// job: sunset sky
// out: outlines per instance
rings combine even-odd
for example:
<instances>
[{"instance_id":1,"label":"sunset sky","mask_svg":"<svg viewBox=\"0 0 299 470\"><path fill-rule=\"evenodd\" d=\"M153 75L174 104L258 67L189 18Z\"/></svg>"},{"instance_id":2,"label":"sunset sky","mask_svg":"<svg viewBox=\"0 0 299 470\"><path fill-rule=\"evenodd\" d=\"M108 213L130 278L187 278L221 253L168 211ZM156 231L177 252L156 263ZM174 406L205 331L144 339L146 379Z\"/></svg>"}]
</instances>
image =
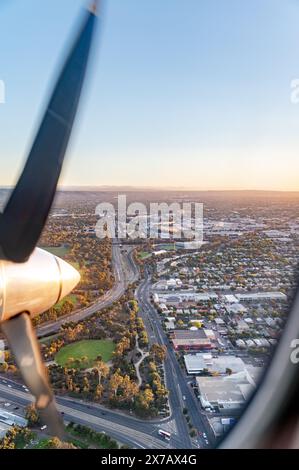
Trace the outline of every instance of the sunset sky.
<instances>
[{"instance_id":1,"label":"sunset sky","mask_svg":"<svg viewBox=\"0 0 299 470\"><path fill-rule=\"evenodd\" d=\"M201 189L260 189L299 190L299 104L291 104L290 81L299 77L299 0L106 0L101 32L82 108L61 181L62 185L117 185L196 188ZM0 0L0 79L6 83L6 103L0 106L0 150L1 160L0 185L14 184L28 150L65 46L72 36L84 0Z\"/></svg>"}]
</instances>

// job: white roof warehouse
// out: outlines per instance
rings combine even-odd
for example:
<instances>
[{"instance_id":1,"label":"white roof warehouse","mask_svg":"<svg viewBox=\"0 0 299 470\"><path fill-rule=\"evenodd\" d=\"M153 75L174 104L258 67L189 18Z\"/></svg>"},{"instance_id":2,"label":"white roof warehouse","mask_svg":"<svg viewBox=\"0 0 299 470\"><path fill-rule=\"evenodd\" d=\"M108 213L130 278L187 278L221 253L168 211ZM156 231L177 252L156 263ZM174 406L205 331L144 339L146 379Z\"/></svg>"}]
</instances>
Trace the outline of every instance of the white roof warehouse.
<instances>
[{"instance_id":1,"label":"white roof warehouse","mask_svg":"<svg viewBox=\"0 0 299 470\"><path fill-rule=\"evenodd\" d=\"M199 353L197 354L188 354L184 356L184 360L186 368L188 374L198 374L203 372L204 369L212 373L226 374L228 369L233 373L236 373L245 370L245 365L242 359L234 356L220 356L216 358L212 356L212 354Z\"/></svg>"}]
</instances>

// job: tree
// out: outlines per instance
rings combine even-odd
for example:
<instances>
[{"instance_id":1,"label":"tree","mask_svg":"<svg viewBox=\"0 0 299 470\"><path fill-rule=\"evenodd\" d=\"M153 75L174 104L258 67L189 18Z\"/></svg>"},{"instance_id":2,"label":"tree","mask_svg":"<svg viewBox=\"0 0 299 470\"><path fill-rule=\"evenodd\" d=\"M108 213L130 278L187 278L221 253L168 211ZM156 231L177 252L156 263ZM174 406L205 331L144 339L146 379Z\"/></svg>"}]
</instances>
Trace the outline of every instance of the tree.
<instances>
[{"instance_id":1,"label":"tree","mask_svg":"<svg viewBox=\"0 0 299 470\"><path fill-rule=\"evenodd\" d=\"M4 361L5 362L0 363L0 372L2 373L6 373L8 371L9 367L8 363Z\"/></svg>"},{"instance_id":2,"label":"tree","mask_svg":"<svg viewBox=\"0 0 299 470\"><path fill-rule=\"evenodd\" d=\"M119 342L116 347L114 354L115 357L119 357L124 355L125 351L129 350L131 346L131 344L130 339L126 336L124 336Z\"/></svg>"},{"instance_id":3,"label":"tree","mask_svg":"<svg viewBox=\"0 0 299 470\"><path fill-rule=\"evenodd\" d=\"M100 386L101 380L102 377L106 378L109 373L109 368L105 362L101 360L97 360L94 365L94 369L96 369L98 373L99 384Z\"/></svg>"},{"instance_id":4,"label":"tree","mask_svg":"<svg viewBox=\"0 0 299 470\"><path fill-rule=\"evenodd\" d=\"M126 401L132 400L138 393L139 389L138 385L133 381L132 381L128 375L125 375L122 382L121 387L123 395L123 400Z\"/></svg>"},{"instance_id":5,"label":"tree","mask_svg":"<svg viewBox=\"0 0 299 470\"><path fill-rule=\"evenodd\" d=\"M27 420L30 427L38 426L40 424L40 420L39 415L36 408L34 404L31 404L27 406L25 410L25 417Z\"/></svg>"},{"instance_id":6,"label":"tree","mask_svg":"<svg viewBox=\"0 0 299 470\"><path fill-rule=\"evenodd\" d=\"M149 410L151 405L154 401L154 394L152 390L148 387L144 391L140 391L136 398L135 406L137 411L146 414Z\"/></svg>"},{"instance_id":7,"label":"tree","mask_svg":"<svg viewBox=\"0 0 299 470\"><path fill-rule=\"evenodd\" d=\"M102 398L103 393L104 389L102 385L100 384L99 383L96 387L94 397L95 400L98 401Z\"/></svg>"},{"instance_id":8,"label":"tree","mask_svg":"<svg viewBox=\"0 0 299 470\"><path fill-rule=\"evenodd\" d=\"M139 334L139 342L141 347L144 347L148 345L148 336L145 330L142 330Z\"/></svg>"},{"instance_id":9,"label":"tree","mask_svg":"<svg viewBox=\"0 0 299 470\"><path fill-rule=\"evenodd\" d=\"M161 363L165 360L166 356L166 348L165 346L161 346L157 344L153 344L150 349L150 354L154 357L157 362Z\"/></svg>"},{"instance_id":10,"label":"tree","mask_svg":"<svg viewBox=\"0 0 299 470\"><path fill-rule=\"evenodd\" d=\"M108 389L109 389L110 398L112 397L116 397L119 389L123 381L123 377L120 375L119 370L119 368L111 377L109 381Z\"/></svg>"},{"instance_id":11,"label":"tree","mask_svg":"<svg viewBox=\"0 0 299 470\"><path fill-rule=\"evenodd\" d=\"M84 393L88 393L90 390L90 386L89 381L87 376L84 376L83 381L83 391Z\"/></svg>"},{"instance_id":12,"label":"tree","mask_svg":"<svg viewBox=\"0 0 299 470\"><path fill-rule=\"evenodd\" d=\"M59 438L55 437L53 437L53 438L49 440L46 447L49 449L76 449L76 447L71 443L61 441Z\"/></svg>"},{"instance_id":13,"label":"tree","mask_svg":"<svg viewBox=\"0 0 299 470\"><path fill-rule=\"evenodd\" d=\"M18 426L13 426L13 427L9 429L9 430L4 438L0 440L0 449L15 449L22 445L26 444L33 438L34 434L27 428L22 428Z\"/></svg>"}]
</instances>

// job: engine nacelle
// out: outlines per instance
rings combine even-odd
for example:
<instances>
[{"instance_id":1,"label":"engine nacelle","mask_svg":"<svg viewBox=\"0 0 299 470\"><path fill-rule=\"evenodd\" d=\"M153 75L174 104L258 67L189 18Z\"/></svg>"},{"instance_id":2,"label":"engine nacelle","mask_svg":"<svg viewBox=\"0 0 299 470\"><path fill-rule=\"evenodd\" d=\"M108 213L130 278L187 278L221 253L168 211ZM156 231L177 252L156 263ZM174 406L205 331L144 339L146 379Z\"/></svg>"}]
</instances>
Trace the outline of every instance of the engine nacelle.
<instances>
[{"instance_id":1,"label":"engine nacelle","mask_svg":"<svg viewBox=\"0 0 299 470\"><path fill-rule=\"evenodd\" d=\"M80 280L80 275L76 269L61 259L46 251L36 248L26 263L15 263L4 260L0 261L0 323L9 319L23 312L28 312L32 318L44 312L54 305L64 297L71 292Z\"/></svg>"}]
</instances>

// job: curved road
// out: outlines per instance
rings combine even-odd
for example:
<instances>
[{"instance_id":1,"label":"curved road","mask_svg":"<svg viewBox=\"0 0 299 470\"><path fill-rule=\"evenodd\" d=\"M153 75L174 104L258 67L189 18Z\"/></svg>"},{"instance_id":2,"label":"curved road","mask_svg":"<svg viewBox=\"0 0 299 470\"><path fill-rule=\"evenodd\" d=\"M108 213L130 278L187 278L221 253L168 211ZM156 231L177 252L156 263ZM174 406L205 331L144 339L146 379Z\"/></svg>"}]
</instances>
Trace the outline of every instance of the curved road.
<instances>
[{"instance_id":1,"label":"curved road","mask_svg":"<svg viewBox=\"0 0 299 470\"><path fill-rule=\"evenodd\" d=\"M36 329L38 337L48 336L59 331L62 325L71 322L78 322L109 306L119 299L124 293L128 285L136 281L139 275L138 270L132 258L132 251L123 255L119 245L114 243L112 246L112 260L114 272L115 283L111 290L107 292L91 305L85 308L73 312L68 315L66 315L53 322L48 322L43 324Z\"/></svg>"}]
</instances>

